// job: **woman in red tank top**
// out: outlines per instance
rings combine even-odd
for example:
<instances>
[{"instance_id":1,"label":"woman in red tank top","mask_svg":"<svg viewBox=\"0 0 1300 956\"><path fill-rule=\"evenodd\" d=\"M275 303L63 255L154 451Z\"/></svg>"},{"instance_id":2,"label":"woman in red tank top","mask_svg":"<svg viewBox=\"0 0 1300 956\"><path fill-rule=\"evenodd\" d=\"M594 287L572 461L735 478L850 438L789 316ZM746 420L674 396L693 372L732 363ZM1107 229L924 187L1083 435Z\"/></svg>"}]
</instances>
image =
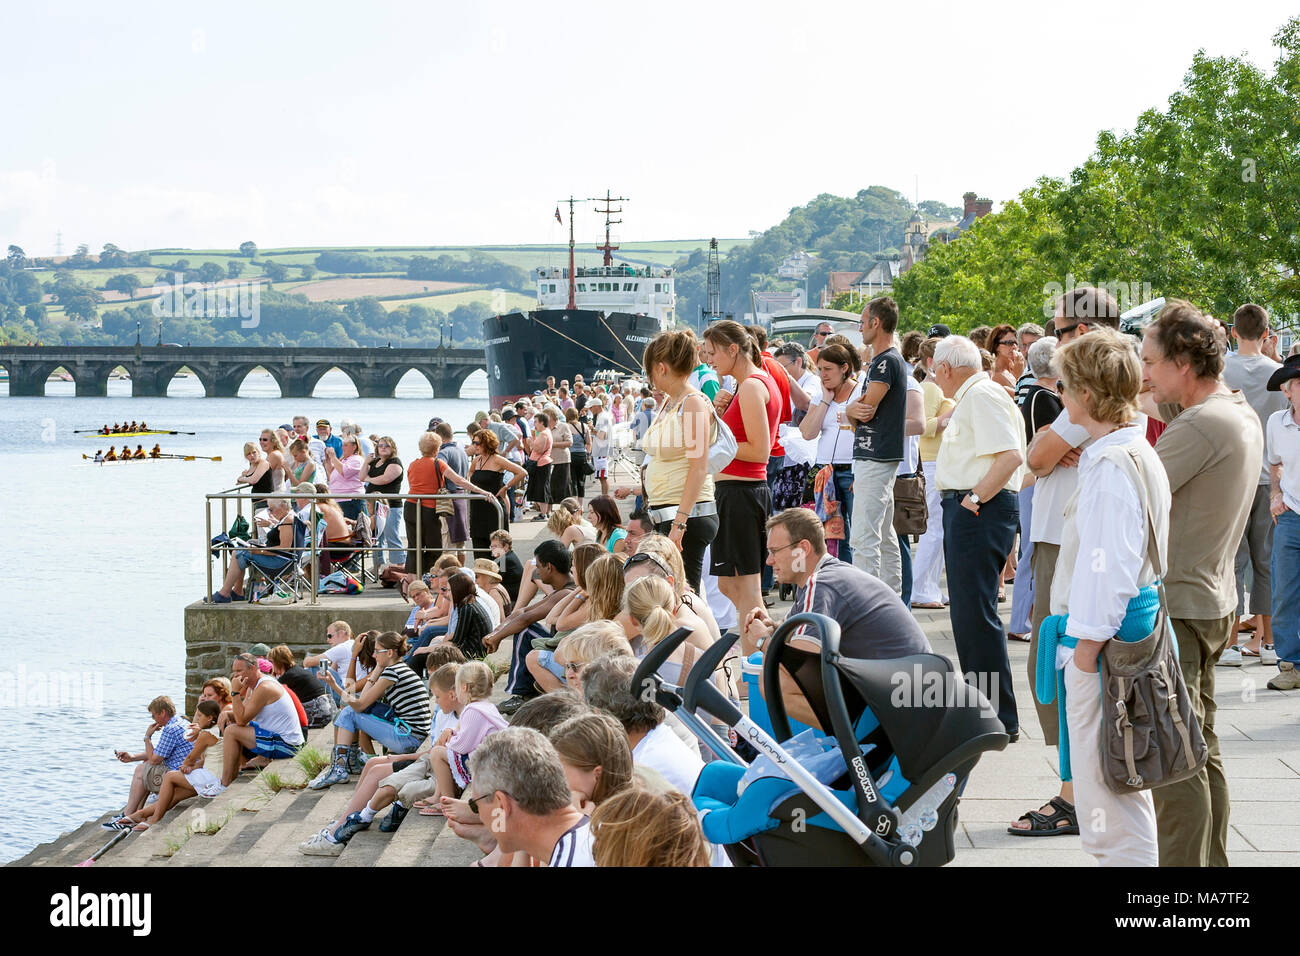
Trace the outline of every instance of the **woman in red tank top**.
<instances>
[{"instance_id":1,"label":"woman in red tank top","mask_svg":"<svg viewBox=\"0 0 1300 956\"><path fill-rule=\"evenodd\" d=\"M710 573L717 577L719 590L735 605L742 627L750 610L763 608L760 577L766 558L766 523L771 507L770 490L766 481L767 465L776 436L781 409L781 393L769 374L762 369L759 347L739 323L727 320L710 325L704 332L703 356L721 377L731 375L736 381L736 392L721 416L736 438L738 449L735 459L715 478L719 528L711 547ZM742 634L746 655L756 650Z\"/></svg>"}]
</instances>

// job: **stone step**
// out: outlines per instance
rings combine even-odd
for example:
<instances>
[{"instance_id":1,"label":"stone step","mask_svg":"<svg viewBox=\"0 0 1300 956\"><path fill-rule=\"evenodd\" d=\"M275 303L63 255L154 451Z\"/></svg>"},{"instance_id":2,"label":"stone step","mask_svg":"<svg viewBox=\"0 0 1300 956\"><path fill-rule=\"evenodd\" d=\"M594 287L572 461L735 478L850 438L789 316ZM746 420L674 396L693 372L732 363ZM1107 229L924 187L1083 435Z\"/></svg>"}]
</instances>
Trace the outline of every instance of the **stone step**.
<instances>
[{"instance_id":1,"label":"stone step","mask_svg":"<svg viewBox=\"0 0 1300 956\"><path fill-rule=\"evenodd\" d=\"M331 821L341 818L355 790L355 784L337 785L323 791L301 791L295 796L294 807L282 818L285 822L272 836L279 838L280 844L274 847L268 842L265 848L265 865L304 867L333 867L340 858L307 856L301 853L298 846Z\"/></svg>"},{"instance_id":2,"label":"stone step","mask_svg":"<svg viewBox=\"0 0 1300 956\"><path fill-rule=\"evenodd\" d=\"M422 865L423 858L440 832L446 825L445 818L421 816L417 810L412 810L405 818L400 828L393 834L379 834L389 840L377 862L377 866L407 866Z\"/></svg>"},{"instance_id":3,"label":"stone step","mask_svg":"<svg viewBox=\"0 0 1300 956\"><path fill-rule=\"evenodd\" d=\"M104 830L99 824L111 818L114 814L107 814L99 819L82 825L50 843L39 847L28 856L10 865L27 866L74 866L83 861L106 844L114 835L113 831ZM105 860L122 847L120 843L106 854Z\"/></svg>"},{"instance_id":4,"label":"stone step","mask_svg":"<svg viewBox=\"0 0 1300 956\"><path fill-rule=\"evenodd\" d=\"M450 827L443 820L443 825L420 859L418 865L430 867L466 867L483 858L484 854L475 844L456 835Z\"/></svg>"},{"instance_id":5,"label":"stone step","mask_svg":"<svg viewBox=\"0 0 1300 956\"><path fill-rule=\"evenodd\" d=\"M182 842L188 839L188 830L210 818L208 807L214 802L211 798L191 798L182 802L165 814L164 819L146 831L133 834L106 857L106 864L113 866L134 866L160 863L172 855L169 846L170 841Z\"/></svg>"}]
</instances>

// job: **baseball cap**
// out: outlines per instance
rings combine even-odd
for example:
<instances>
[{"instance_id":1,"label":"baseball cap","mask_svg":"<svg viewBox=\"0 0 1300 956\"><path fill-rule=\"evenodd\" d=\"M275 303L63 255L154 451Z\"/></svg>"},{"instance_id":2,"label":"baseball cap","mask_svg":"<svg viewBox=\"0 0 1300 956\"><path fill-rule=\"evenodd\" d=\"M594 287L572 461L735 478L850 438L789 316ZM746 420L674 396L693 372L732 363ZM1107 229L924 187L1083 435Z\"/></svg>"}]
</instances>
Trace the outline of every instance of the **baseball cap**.
<instances>
[{"instance_id":1,"label":"baseball cap","mask_svg":"<svg viewBox=\"0 0 1300 956\"><path fill-rule=\"evenodd\" d=\"M316 427L320 427L323 426L327 427L331 427L331 423L326 419L321 419L316 422Z\"/></svg>"},{"instance_id":2,"label":"baseball cap","mask_svg":"<svg viewBox=\"0 0 1300 956\"><path fill-rule=\"evenodd\" d=\"M437 425L441 424L444 420L436 416L429 420L426 430L431 431L435 429Z\"/></svg>"},{"instance_id":3,"label":"baseball cap","mask_svg":"<svg viewBox=\"0 0 1300 956\"><path fill-rule=\"evenodd\" d=\"M945 324L937 323L930 326L927 333L927 337L936 337L941 338L949 336L951 332L950 328Z\"/></svg>"}]
</instances>

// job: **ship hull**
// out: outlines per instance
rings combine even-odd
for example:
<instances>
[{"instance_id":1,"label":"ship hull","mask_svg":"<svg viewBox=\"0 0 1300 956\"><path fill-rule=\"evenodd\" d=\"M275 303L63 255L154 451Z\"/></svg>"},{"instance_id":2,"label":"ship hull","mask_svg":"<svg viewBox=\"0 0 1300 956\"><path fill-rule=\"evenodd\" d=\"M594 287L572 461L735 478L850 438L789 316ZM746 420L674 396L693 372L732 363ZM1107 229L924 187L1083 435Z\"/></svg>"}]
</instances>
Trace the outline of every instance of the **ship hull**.
<instances>
[{"instance_id":1,"label":"ship hull","mask_svg":"<svg viewBox=\"0 0 1300 956\"><path fill-rule=\"evenodd\" d=\"M571 381L577 373L590 382L597 371L613 370L627 374L639 374L644 347L661 329L660 321L653 316L591 310L539 309L528 312L511 312L483 320L490 400L494 408L544 388L548 376Z\"/></svg>"}]
</instances>

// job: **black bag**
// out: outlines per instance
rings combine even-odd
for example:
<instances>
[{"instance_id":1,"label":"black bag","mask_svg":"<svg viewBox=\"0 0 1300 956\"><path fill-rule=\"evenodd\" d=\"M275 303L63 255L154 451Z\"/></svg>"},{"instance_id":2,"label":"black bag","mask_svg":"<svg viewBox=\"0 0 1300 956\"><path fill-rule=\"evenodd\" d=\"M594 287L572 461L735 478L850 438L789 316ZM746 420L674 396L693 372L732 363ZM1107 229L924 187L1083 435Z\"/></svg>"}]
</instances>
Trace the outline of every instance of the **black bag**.
<instances>
[{"instance_id":1,"label":"black bag","mask_svg":"<svg viewBox=\"0 0 1300 956\"><path fill-rule=\"evenodd\" d=\"M928 510L925 481L918 455L917 471L912 475L895 477L894 488L893 528L898 535L919 536L925 534L928 524Z\"/></svg>"}]
</instances>

